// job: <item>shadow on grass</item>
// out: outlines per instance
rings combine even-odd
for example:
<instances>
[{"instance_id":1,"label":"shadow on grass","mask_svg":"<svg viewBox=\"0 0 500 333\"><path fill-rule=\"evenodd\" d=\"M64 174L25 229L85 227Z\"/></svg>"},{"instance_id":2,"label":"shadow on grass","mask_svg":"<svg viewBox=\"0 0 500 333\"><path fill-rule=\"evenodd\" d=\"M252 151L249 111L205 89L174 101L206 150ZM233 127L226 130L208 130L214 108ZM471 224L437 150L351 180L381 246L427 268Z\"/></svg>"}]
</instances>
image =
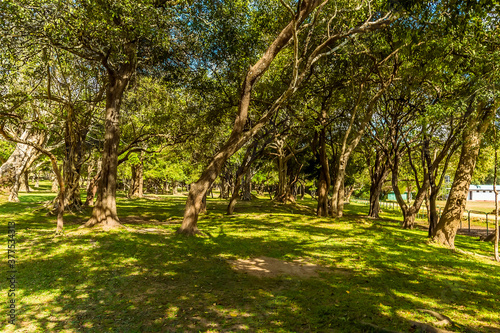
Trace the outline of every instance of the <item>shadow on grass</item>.
<instances>
[{"instance_id":1,"label":"shadow on grass","mask_svg":"<svg viewBox=\"0 0 500 333\"><path fill-rule=\"evenodd\" d=\"M257 201L258 209L243 204L239 213L231 217L224 215L225 205L223 201L209 200L209 212L200 219L200 228L212 233L212 238L187 238L175 235L176 225L154 224L163 234L148 234L124 231L103 232L71 230L66 236L56 237L44 230L52 228L52 221L33 214L23 214L20 226L31 225L31 230L19 230L20 258L18 262L19 310L18 327L33 327L32 331L104 332L168 332L227 331L368 332L371 328L362 323L372 323L380 327L407 332L410 328L409 320L434 321L416 309L429 308L447 315L460 324L459 330L498 328L500 284L500 267L476 260L425 243L425 234L417 230L401 230L396 222L355 217L360 207L350 207L347 217L339 221L291 212L290 207ZM226 259L267 256L285 260L306 258L333 269L320 273L320 278L302 279L291 276L272 278L259 278L233 271ZM120 215L144 216L147 222L181 218L185 198L160 200L119 200ZM9 205L0 207L4 215L15 214L15 210L6 212ZM460 239L461 244L468 244L466 239ZM11 329L0 325L0 330Z\"/></svg>"}]
</instances>

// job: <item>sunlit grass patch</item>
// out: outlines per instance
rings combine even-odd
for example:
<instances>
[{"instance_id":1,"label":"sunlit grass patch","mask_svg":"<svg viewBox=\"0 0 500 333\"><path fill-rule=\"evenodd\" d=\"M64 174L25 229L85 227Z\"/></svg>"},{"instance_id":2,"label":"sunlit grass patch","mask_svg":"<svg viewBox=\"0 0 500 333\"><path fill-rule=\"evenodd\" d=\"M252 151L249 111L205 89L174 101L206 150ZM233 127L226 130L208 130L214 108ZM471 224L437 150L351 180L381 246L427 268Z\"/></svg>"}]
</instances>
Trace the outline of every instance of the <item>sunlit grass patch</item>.
<instances>
[{"instance_id":1,"label":"sunlit grass patch","mask_svg":"<svg viewBox=\"0 0 500 333\"><path fill-rule=\"evenodd\" d=\"M388 214L377 220L365 218L367 207L354 204L346 205L346 216L340 219L314 217L314 201L308 199L293 205L275 204L264 198L238 204L234 216L225 215L226 201L208 198L208 212L200 218L199 226L208 236L188 238L174 234L181 222L185 196L168 196L149 199L130 200L121 195L118 199L119 213L128 229L105 232L94 229L77 229L90 216L90 209L70 214L64 235L55 236L55 218L36 209L46 197L34 194L23 194L19 204L0 203L0 217L17 221L18 254L18 332L102 332L106 331L123 332L218 332L222 331L275 332L318 331L365 332L368 324L392 330L408 331L412 320L431 323L435 319L417 309L429 309L445 314L458 324L450 330L461 332L472 330L486 332L500 328L500 266L482 257L455 252L428 243L424 230L401 230L397 217ZM315 277L307 278L287 274L270 277L259 277L236 271L231 266L232 260L249 260L260 257L272 258L284 263L302 262L324 267ZM491 244L480 243L470 237L458 236L456 242L458 248L486 256L491 254ZM2 322L0 331L13 332L14 328ZM6 239L2 238L1 246L6 247ZM7 293L6 286L2 285L2 294Z\"/></svg>"}]
</instances>

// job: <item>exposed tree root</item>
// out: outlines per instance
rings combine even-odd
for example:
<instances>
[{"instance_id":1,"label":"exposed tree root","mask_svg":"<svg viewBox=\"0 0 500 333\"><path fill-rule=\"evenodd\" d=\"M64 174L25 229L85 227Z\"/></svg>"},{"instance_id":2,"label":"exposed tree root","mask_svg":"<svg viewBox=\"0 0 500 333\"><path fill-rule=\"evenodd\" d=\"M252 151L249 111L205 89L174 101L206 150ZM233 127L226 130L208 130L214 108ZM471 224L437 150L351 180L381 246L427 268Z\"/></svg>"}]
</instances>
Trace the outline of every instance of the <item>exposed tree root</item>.
<instances>
[{"instance_id":1,"label":"exposed tree root","mask_svg":"<svg viewBox=\"0 0 500 333\"><path fill-rule=\"evenodd\" d=\"M432 333L452 333L454 332L443 329L434 327L434 326L440 326L454 325L453 321L448 317L431 310L423 309L417 309L417 310L431 315L440 321L431 323L433 326L423 323L415 321L410 321L412 328L421 330L421 332Z\"/></svg>"},{"instance_id":2,"label":"exposed tree root","mask_svg":"<svg viewBox=\"0 0 500 333\"><path fill-rule=\"evenodd\" d=\"M454 333L454 332L438 328L436 328L430 325L423 323L414 321L410 321L411 325L412 328L416 329L420 329L421 332L430 333Z\"/></svg>"},{"instance_id":3,"label":"exposed tree root","mask_svg":"<svg viewBox=\"0 0 500 333\"><path fill-rule=\"evenodd\" d=\"M417 310L431 315L440 321L436 322L434 322L433 325L437 326L441 326L454 325L453 321L448 317L446 316L431 310L423 309L417 309Z\"/></svg>"}]
</instances>

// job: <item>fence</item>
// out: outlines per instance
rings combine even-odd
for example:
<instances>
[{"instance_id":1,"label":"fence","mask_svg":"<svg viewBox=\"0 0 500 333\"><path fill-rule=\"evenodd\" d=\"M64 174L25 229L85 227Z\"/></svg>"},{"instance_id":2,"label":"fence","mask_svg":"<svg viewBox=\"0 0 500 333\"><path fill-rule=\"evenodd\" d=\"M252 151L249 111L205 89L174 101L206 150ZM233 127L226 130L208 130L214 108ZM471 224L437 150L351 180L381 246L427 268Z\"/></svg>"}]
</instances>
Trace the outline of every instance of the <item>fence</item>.
<instances>
[{"instance_id":1,"label":"fence","mask_svg":"<svg viewBox=\"0 0 500 333\"><path fill-rule=\"evenodd\" d=\"M466 224L466 229L470 234L471 230L471 227L478 227L481 229L486 229L486 235L489 235L490 229L494 232L494 214L481 212L472 210L467 210L463 213L463 217L460 221L460 230L464 230L463 225ZM381 209L391 210L397 213L402 214L401 210L398 203L394 201L378 201ZM421 208L416 215L416 219L427 220L428 213L426 208ZM363 204L369 206L370 203L368 199L352 198L351 201L352 202ZM438 206L438 213L439 219L441 216L442 208ZM490 227L490 222L492 224ZM493 218L490 216L493 215Z\"/></svg>"}]
</instances>

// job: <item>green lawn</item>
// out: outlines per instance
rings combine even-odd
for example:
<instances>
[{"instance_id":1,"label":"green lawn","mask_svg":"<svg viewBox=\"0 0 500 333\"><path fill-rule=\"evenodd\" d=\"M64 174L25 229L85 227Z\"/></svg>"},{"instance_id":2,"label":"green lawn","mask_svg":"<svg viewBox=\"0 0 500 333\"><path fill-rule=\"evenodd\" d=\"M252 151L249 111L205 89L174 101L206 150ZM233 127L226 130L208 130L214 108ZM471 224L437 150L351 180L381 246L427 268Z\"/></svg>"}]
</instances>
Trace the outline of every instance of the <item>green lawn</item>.
<instances>
[{"instance_id":1,"label":"green lawn","mask_svg":"<svg viewBox=\"0 0 500 333\"><path fill-rule=\"evenodd\" d=\"M417 309L434 310L451 318L457 324L447 330L459 332L500 332L500 266L483 256L492 256L492 246L464 236L457 236L456 247L473 254L468 255L427 244L426 231L400 229L395 216L386 215L385 219L375 220L365 218L368 206L354 204L346 206L346 216L339 220L314 217L314 201L304 200L295 205L277 205L266 199L238 203L235 216L225 216L226 201L208 199L208 213L200 219L200 228L211 236L186 238L174 234L181 220L185 196L159 196L154 199L129 200L120 196L118 203L120 216L130 229L107 232L77 229L91 211L67 216L64 236L54 236L55 218L37 210L40 202L50 199L54 194L37 192L20 195L21 202L14 204L0 201L0 211L5 235L0 238L2 250L7 248L7 221L17 222L17 328L6 323L6 306L2 306L0 331L5 332L274 332L381 332L387 330L410 332L410 320L431 323L437 319ZM305 278L284 275L271 278L262 278L234 271L228 261L264 256L287 261L302 259L326 267L317 277ZM2 278L2 300L7 298L6 272Z\"/></svg>"}]
</instances>

